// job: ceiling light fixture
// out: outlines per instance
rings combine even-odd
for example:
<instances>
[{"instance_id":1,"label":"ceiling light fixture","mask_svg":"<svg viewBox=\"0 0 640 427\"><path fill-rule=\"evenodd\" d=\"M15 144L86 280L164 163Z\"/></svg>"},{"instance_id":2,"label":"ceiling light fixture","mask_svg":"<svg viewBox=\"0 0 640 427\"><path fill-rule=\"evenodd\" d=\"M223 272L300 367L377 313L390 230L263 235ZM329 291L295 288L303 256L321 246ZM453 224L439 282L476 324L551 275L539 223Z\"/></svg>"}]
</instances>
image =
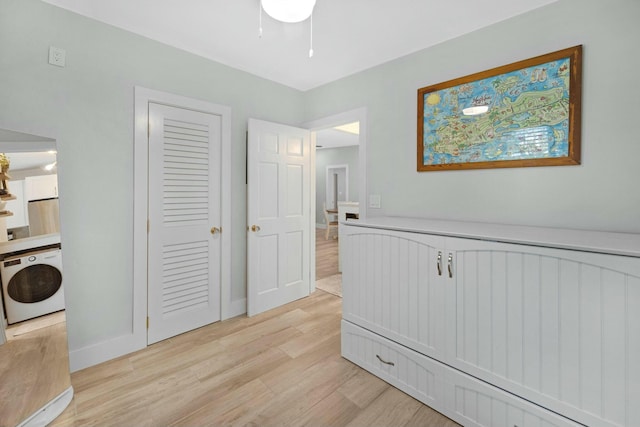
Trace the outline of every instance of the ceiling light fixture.
<instances>
[{"instance_id":1,"label":"ceiling light fixture","mask_svg":"<svg viewBox=\"0 0 640 427\"><path fill-rule=\"evenodd\" d=\"M301 22L309 18L312 14L316 1L314 0L262 0L261 3L265 12L274 19L287 23L296 23Z\"/></svg>"},{"instance_id":2,"label":"ceiling light fixture","mask_svg":"<svg viewBox=\"0 0 640 427\"><path fill-rule=\"evenodd\" d=\"M259 31L259 37L262 37L262 9L272 18L283 23L298 23L310 19L310 43L309 58L313 57L313 10L315 6L316 0L260 0Z\"/></svg>"}]
</instances>

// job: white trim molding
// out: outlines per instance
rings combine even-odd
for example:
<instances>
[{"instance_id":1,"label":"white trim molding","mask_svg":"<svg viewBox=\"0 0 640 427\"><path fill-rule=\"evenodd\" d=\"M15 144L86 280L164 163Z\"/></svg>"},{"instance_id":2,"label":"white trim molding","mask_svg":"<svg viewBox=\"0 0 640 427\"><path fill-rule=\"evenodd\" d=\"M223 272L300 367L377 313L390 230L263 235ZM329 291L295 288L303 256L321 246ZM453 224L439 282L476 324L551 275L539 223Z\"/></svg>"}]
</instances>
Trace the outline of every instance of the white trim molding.
<instances>
[{"instance_id":1,"label":"white trim molding","mask_svg":"<svg viewBox=\"0 0 640 427\"><path fill-rule=\"evenodd\" d=\"M302 126L312 131L312 138L315 138L315 131L329 128L340 125L357 121L360 123L359 130L359 139L358 169L359 213L361 219L367 218L367 153L366 146L368 130L367 117L367 109L362 107L326 117L310 121ZM315 147L315 140L312 140L312 147ZM311 148L313 152L315 158L315 148ZM314 191L313 199L315 202L315 186ZM315 159L313 159L314 163L315 166Z\"/></svg>"},{"instance_id":2,"label":"white trim molding","mask_svg":"<svg viewBox=\"0 0 640 427\"><path fill-rule=\"evenodd\" d=\"M146 346L147 284L147 234L148 150L148 106L150 102L209 113L221 116L222 124L222 189L221 196L222 210L221 215L222 219L221 288L221 320L232 317L237 310L232 309L231 292L231 179L231 108L206 101L135 86L135 130L134 153L134 335L142 334ZM143 331L137 331L137 326Z\"/></svg>"},{"instance_id":3,"label":"white trim molding","mask_svg":"<svg viewBox=\"0 0 640 427\"><path fill-rule=\"evenodd\" d=\"M232 301L231 296L231 162L231 108L205 101L136 86L134 90L134 184L133 251L133 320L130 334L125 335L70 352L70 367L72 372L139 350L147 346L147 236L148 200L148 132L149 110L148 106L150 102L214 114L221 116L222 122L222 161L221 224L222 228L221 277L221 319L223 320L245 312L246 300Z\"/></svg>"},{"instance_id":4,"label":"white trim molding","mask_svg":"<svg viewBox=\"0 0 640 427\"><path fill-rule=\"evenodd\" d=\"M335 169L340 170L344 170L345 174L345 201L350 201L349 196L349 164L341 164L337 165L327 165L325 168L325 204L328 208L331 201L329 198L329 189L332 183L329 175L330 171ZM337 202L335 206L329 206L337 210ZM337 198L337 195L333 194L333 188L330 193Z\"/></svg>"}]
</instances>

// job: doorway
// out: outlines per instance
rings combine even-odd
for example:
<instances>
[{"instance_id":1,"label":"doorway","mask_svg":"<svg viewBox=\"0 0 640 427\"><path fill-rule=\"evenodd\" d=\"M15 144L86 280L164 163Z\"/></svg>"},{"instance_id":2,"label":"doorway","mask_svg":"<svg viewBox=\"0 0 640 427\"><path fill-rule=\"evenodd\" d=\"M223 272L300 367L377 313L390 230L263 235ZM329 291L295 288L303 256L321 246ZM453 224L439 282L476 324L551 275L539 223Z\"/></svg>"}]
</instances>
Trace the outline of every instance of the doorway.
<instances>
[{"instance_id":1,"label":"doorway","mask_svg":"<svg viewBox=\"0 0 640 427\"><path fill-rule=\"evenodd\" d=\"M326 166L326 198L325 203L326 209L337 210L338 206L338 202L344 202L349 200L349 164L344 165L332 165Z\"/></svg>"},{"instance_id":2,"label":"doorway","mask_svg":"<svg viewBox=\"0 0 640 427\"><path fill-rule=\"evenodd\" d=\"M0 150L9 160L8 174L4 171L6 180L3 184L2 205L0 216L3 246L3 279L8 291L12 284L6 269L20 265L24 268L12 277L19 278L15 285L18 314L27 316L4 328L4 315L0 317L0 358L3 362L0 368L0 396L29 396L29 399L6 399L0 407L4 422L8 425L23 425L37 410L42 417L37 418L43 425L47 424L63 411L73 397L70 377L62 277L57 276L62 269L59 231L31 237L31 232L36 233L36 222L45 218L57 227L58 221L53 215L29 215L29 199L33 201L43 198L57 201L58 194L56 150L56 143L54 139L7 130L0 128ZM50 292L50 297L34 303L31 297L36 295L23 290L41 289L43 284ZM38 270L35 275L28 274L26 280L17 277L32 267ZM53 293L47 276L55 276L57 290ZM47 387L42 387L42 378L47 378ZM45 270L52 274L38 274ZM19 298L27 296L29 302Z\"/></svg>"},{"instance_id":3,"label":"doorway","mask_svg":"<svg viewBox=\"0 0 640 427\"><path fill-rule=\"evenodd\" d=\"M180 265L181 262L191 262L181 258L180 251L190 252L185 258L192 259L191 251L210 254L212 249L216 254L216 264L220 268L212 268L206 263L204 275L212 276L218 285L213 292L209 286L207 296L186 311L206 305L216 312L215 320L228 318L234 309L231 305L230 272L230 243L231 239L230 206L230 108L208 102L144 88L135 87L136 129L134 147L135 166L134 171L134 305L133 339L136 348L142 348L163 335L149 334L152 311L159 307L165 309L167 304L155 304L153 294L147 287L151 277L148 266L151 261L152 253L158 245L150 243L157 231L159 236L179 238L187 234L177 231L179 227L169 227L167 218L177 219L177 223L198 222L199 238L187 243L180 241L169 242L178 252L163 250L159 257L179 268L193 269L194 265ZM211 216L208 209L198 200L202 182L188 191L183 185L191 186L192 179L184 176L191 175L195 178L202 175L202 166L210 160L198 158L209 148L215 153L217 166L214 175L220 179L220 183L206 188L207 197L218 202L218 214ZM157 127L161 144L169 144L171 129L180 128L192 136L200 133L199 126L211 118L211 122L203 126L219 141L205 149L199 142L187 141L179 147L165 147L157 152L150 148L153 136L148 130ZM178 196L189 198L176 204L184 206L187 201L192 209L174 213L164 196L167 190L177 190ZM160 310L156 316L167 327L183 323L174 319L172 310ZM180 157L183 168L167 168L168 154ZM164 187L154 196L153 182ZM154 105L163 111L157 118L153 116ZM151 178L159 173L171 175L158 180ZM198 139L202 136L178 138L182 141ZM170 261L163 258L174 253L178 257ZM161 205L153 204L153 200L159 200ZM177 293L184 296L183 289Z\"/></svg>"},{"instance_id":4,"label":"doorway","mask_svg":"<svg viewBox=\"0 0 640 427\"><path fill-rule=\"evenodd\" d=\"M339 277L339 231L337 239L325 239L326 224L324 220L323 205L337 210L339 202L349 202L353 205L363 206L366 198L366 109L363 108L349 111L306 124L315 138L316 154L315 158L316 178L316 224L315 263L316 284L327 277ZM366 211L363 207L360 218L366 217Z\"/></svg>"}]
</instances>

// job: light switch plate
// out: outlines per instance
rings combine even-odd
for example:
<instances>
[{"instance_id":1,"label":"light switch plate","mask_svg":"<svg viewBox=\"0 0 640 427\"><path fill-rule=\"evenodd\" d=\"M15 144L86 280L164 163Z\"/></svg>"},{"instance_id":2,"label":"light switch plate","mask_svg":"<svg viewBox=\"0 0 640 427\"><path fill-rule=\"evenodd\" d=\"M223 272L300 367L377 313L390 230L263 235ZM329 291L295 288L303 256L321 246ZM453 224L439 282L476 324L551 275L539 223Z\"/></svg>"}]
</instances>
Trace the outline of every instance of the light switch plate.
<instances>
[{"instance_id":1,"label":"light switch plate","mask_svg":"<svg viewBox=\"0 0 640 427\"><path fill-rule=\"evenodd\" d=\"M381 199L380 195L370 195L369 198L369 207L372 208L380 208L381 206Z\"/></svg>"}]
</instances>

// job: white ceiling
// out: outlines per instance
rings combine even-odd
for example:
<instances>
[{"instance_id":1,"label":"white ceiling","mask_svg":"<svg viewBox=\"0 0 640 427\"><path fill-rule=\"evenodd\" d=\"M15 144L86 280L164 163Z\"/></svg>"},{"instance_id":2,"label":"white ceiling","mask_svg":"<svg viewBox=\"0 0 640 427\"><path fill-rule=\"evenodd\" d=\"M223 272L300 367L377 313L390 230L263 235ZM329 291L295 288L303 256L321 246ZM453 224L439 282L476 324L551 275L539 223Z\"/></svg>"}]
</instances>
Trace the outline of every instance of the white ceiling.
<instances>
[{"instance_id":1,"label":"white ceiling","mask_svg":"<svg viewBox=\"0 0 640 427\"><path fill-rule=\"evenodd\" d=\"M359 135L338 130L332 128L316 131L316 148L321 149L336 148L359 145Z\"/></svg>"},{"instance_id":2,"label":"white ceiling","mask_svg":"<svg viewBox=\"0 0 640 427\"><path fill-rule=\"evenodd\" d=\"M56 161L56 154L51 152L18 152L14 153L6 153L7 156L10 162L9 175L13 172L23 170L40 169L47 165Z\"/></svg>"},{"instance_id":3,"label":"white ceiling","mask_svg":"<svg viewBox=\"0 0 640 427\"><path fill-rule=\"evenodd\" d=\"M263 13L263 38L258 38L259 0L44 0L44 1L256 75L301 90L307 90L459 36L558 0L317 0L313 17L314 58L309 58L309 20L296 24L285 24L275 21Z\"/></svg>"},{"instance_id":4,"label":"white ceiling","mask_svg":"<svg viewBox=\"0 0 640 427\"><path fill-rule=\"evenodd\" d=\"M4 129L0 129L0 153L5 153L10 161L10 166L9 173L21 170L30 169L38 169L43 167L56 161L56 155L55 151L56 147L55 140L46 137L15 131Z\"/></svg>"}]
</instances>

